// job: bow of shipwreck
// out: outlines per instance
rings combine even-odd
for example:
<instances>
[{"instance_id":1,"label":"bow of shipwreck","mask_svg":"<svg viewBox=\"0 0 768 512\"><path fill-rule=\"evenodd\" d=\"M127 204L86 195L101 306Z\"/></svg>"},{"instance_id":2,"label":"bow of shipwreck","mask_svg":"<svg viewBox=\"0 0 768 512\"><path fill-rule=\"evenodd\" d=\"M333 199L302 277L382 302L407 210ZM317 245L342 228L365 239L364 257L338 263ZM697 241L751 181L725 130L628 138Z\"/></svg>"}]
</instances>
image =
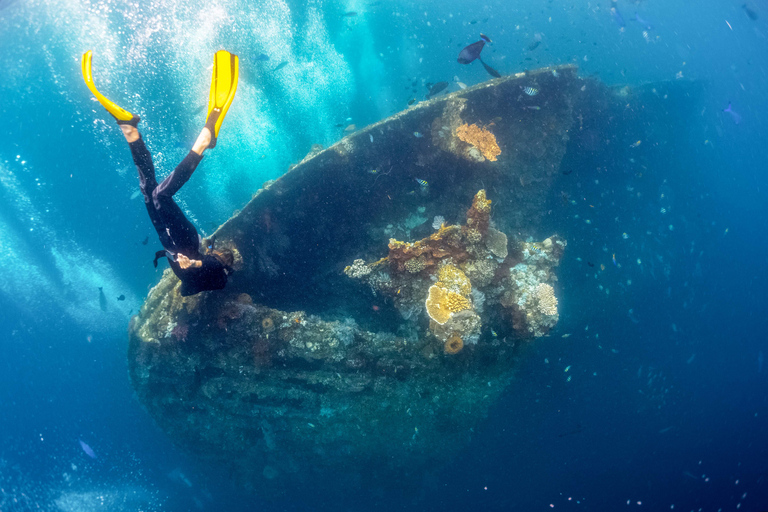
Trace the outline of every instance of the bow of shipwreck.
<instances>
[{"instance_id":1,"label":"bow of shipwreck","mask_svg":"<svg viewBox=\"0 0 768 512\"><path fill-rule=\"evenodd\" d=\"M555 233L540 233L553 184L562 177L564 157L575 165L600 158L605 148L629 146L627 125L660 127L674 115L661 106L661 93L681 97L688 93L679 83L633 89L608 87L595 80L578 78L576 68L564 65L497 79L423 103L352 134L331 147L311 153L279 179L269 183L216 232L216 244L237 250L237 268L226 290L181 298L178 281L168 269L129 326L129 374L140 401L173 441L202 458L228 466L235 478L249 489L272 495L295 489L328 493L328 483L320 475L333 474L337 487L417 484L425 471L447 461L470 441L472 432L513 378L516 358L523 356L526 345L555 328L559 317L557 268L567 243Z\"/></svg>"}]
</instances>

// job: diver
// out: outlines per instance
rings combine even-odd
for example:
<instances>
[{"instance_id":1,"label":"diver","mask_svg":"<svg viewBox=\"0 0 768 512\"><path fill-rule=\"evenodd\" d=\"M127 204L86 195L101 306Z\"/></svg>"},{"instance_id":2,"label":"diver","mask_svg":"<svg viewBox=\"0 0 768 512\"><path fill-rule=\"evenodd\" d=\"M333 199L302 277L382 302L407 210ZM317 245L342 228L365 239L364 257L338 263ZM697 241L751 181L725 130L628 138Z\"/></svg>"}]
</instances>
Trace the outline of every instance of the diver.
<instances>
[{"instance_id":1,"label":"diver","mask_svg":"<svg viewBox=\"0 0 768 512\"><path fill-rule=\"evenodd\" d=\"M223 50L217 52L214 57L213 73L206 122L191 150L171 174L158 184L152 159L138 130L139 117L123 109L102 95L94 85L91 68L92 54L89 49L82 57L82 73L87 86L102 106L115 118L129 145L139 176L140 188L150 218L164 249L157 252L154 261L155 268L159 258L166 257L173 271L181 281L181 296L190 296L203 291L223 289L231 272L234 258L231 250L214 250L212 243L209 248L201 249L201 240L197 231L173 199L174 194L187 182L202 159L204 150L215 147L221 125L234 98L238 82L238 57Z\"/></svg>"}]
</instances>

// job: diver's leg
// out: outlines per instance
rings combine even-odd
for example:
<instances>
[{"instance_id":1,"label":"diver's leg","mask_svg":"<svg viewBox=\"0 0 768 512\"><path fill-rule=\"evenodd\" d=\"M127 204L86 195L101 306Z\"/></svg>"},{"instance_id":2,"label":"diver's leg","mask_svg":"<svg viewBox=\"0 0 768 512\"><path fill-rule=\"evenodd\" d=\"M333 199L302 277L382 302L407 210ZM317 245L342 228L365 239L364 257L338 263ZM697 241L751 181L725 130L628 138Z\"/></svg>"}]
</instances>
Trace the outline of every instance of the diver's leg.
<instances>
[{"instance_id":1,"label":"diver's leg","mask_svg":"<svg viewBox=\"0 0 768 512\"><path fill-rule=\"evenodd\" d=\"M167 177L158 185L156 193L159 196L163 196L172 197L187 182L202 159L203 153L208 147L211 141L211 133L209 129L204 127L198 137L190 152L182 161L171 174Z\"/></svg>"},{"instance_id":2,"label":"diver's leg","mask_svg":"<svg viewBox=\"0 0 768 512\"><path fill-rule=\"evenodd\" d=\"M151 156L138 131L135 127L127 126L133 130L130 136L126 133L126 140L128 140L133 159L138 171L140 185L140 189L144 197L145 202L149 208L152 203L152 194L157 186L155 171ZM125 125L120 125L125 133Z\"/></svg>"},{"instance_id":3,"label":"diver's leg","mask_svg":"<svg viewBox=\"0 0 768 512\"><path fill-rule=\"evenodd\" d=\"M138 131L137 127L129 124L119 124L120 127L126 139L129 144L139 139L140 135Z\"/></svg>"},{"instance_id":4,"label":"diver's leg","mask_svg":"<svg viewBox=\"0 0 768 512\"><path fill-rule=\"evenodd\" d=\"M208 148L211 142L212 136L211 132L208 127L204 127L198 137L195 143L192 148L192 151L199 155L202 155L204 150Z\"/></svg>"}]
</instances>

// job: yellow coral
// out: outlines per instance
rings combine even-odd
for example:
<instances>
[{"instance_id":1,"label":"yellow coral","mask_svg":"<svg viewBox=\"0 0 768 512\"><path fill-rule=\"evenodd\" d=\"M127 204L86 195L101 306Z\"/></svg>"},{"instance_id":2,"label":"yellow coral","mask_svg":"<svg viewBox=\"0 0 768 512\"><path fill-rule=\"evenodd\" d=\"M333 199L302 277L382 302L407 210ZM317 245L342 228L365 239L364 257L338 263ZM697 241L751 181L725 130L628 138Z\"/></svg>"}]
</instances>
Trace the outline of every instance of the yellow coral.
<instances>
[{"instance_id":1,"label":"yellow coral","mask_svg":"<svg viewBox=\"0 0 768 512\"><path fill-rule=\"evenodd\" d=\"M451 312L456 312L466 310L471 308L470 302L464 297L456 293L448 292L447 304L448 308Z\"/></svg>"},{"instance_id":2,"label":"yellow coral","mask_svg":"<svg viewBox=\"0 0 768 512\"><path fill-rule=\"evenodd\" d=\"M459 352L463 349L464 344L462 339L457 333L453 333L447 340L444 345L444 350L446 354L455 354Z\"/></svg>"},{"instance_id":3,"label":"yellow coral","mask_svg":"<svg viewBox=\"0 0 768 512\"><path fill-rule=\"evenodd\" d=\"M473 146L479 150L485 158L491 161L496 161L498 155L502 152L497 143L495 136L489 131L479 127L473 123L472 125L462 124L456 130L456 134L459 139Z\"/></svg>"},{"instance_id":4,"label":"yellow coral","mask_svg":"<svg viewBox=\"0 0 768 512\"><path fill-rule=\"evenodd\" d=\"M429 293L425 303L426 309L431 319L441 325L446 323L452 316L456 312L471 308L469 301L465 298L442 287L437 285L432 285L429 289Z\"/></svg>"},{"instance_id":5,"label":"yellow coral","mask_svg":"<svg viewBox=\"0 0 768 512\"><path fill-rule=\"evenodd\" d=\"M470 281L466 275L458 268L452 265L445 265L438 270L438 279L445 287L464 296L468 296L471 292L472 289Z\"/></svg>"},{"instance_id":6,"label":"yellow coral","mask_svg":"<svg viewBox=\"0 0 768 512\"><path fill-rule=\"evenodd\" d=\"M558 302L555 296L553 287L545 283L540 283L534 291L534 295L537 300L537 308L542 314L549 315L557 315L557 306Z\"/></svg>"}]
</instances>

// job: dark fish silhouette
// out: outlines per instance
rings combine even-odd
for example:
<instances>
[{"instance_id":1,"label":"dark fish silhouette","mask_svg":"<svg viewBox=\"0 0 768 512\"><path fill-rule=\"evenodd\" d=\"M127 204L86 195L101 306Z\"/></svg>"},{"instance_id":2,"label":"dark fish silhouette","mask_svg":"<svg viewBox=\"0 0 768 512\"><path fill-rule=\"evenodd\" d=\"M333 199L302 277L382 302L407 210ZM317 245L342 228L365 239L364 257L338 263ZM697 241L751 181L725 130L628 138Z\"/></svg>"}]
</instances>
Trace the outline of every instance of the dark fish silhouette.
<instances>
[{"instance_id":1,"label":"dark fish silhouette","mask_svg":"<svg viewBox=\"0 0 768 512\"><path fill-rule=\"evenodd\" d=\"M541 41L539 40L533 40L528 46L529 51L532 51L536 49L541 43Z\"/></svg>"},{"instance_id":2,"label":"dark fish silhouette","mask_svg":"<svg viewBox=\"0 0 768 512\"><path fill-rule=\"evenodd\" d=\"M430 98L445 90L450 83L443 81L432 84L426 98Z\"/></svg>"},{"instance_id":3,"label":"dark fish silhouette","mask_svg":"<svg viewBox=\"0 0 768 512\"><path fill-rule=\"evenodd\" d=\"M758 16L756 12L750 9L747 5L748 4L743 4L742 7L745 11L749 18L754 21L758 19Z\"/></svg>"},{"instance_id":4,"label":"dark fish silhouette","mask_svg":"<svg viewBox=\"0 0 768 512\"><path fill-rule=\"evenodd\" d=\"M349 11L344 13L343 17L354 17L358 15L359 14L355 11Z\"/></svg>"},{"instance_id":5,"label":"dark fish silhouette","mask_svg":"<svg viewBox=\"0 0 768 512\"><path fill-rule=\"evenodd\" d=\"M107 300L102 287L99 287L99 302L100 308L103 312L107 310Z\"/></svg>"},{"instance_id":6,"label":"dark fish silhouette","mask_svg":"<svg viewBox=\"0 0 768 512\"><path fill-rule=\"evenodd\" d=\"M255 57L254 56L254 61L267 61L270 59L269 56L263 53L262 53Z\"/></svg>"},{"instance_id":7,"label":"dark fish silhouette","mask_svg":"<svg viewBox=\"0 0 768 512\"><path fill-rule=\"evenodd\" d=\"M501 75L498 71L486 64L483 60L478 57L478 59L489 74L494 77L499 78L501 77Z\"/></svg>"},{"instance_id":8,"label":"dark fish silhouette","mask_svg":"<svg viewBox=\"0 0 768 512\"><path fill-rule=\"evenodd\" d=\"M588 263L587 261L588 266L593 267L595 266L594 263L588 261Z\"/></svg>"},{"instance_id":9,"label":"dark fish silhouette","mask_svg":"<svg viewBox=\"0 0 768 512\"><path fill-rule=\"evenodd\" d=\"M413 98L409 100L407 104L410 106L411 105L415 103L417 99Z\"/></svg>"},{"instance_id":10,"label":"dark fish silhouette","mask_svg":"<svg viewBox=\"0 0 768 512\"><path fill-rule=\"evenodd\" d=\"M121 294L121 295L117 297L117 301L124 301L126 298L124 294Z\"/></svg>"},{"instance_id":11,"label":"dark fish silhouette","mask_svg":"<svg viewBox=\"0 0 768 512\"><path fill-rule=\"evenodd\" d=\"M471 44L462 49L457 59L458 62L462 64L468 64L480 57L479 56L485 44L491 42L490 38L483 34L480 34L481 40Z\"/></svg>"},{"instance_id":12,"label":"dark fish silhouette","mask_svg":"<svg viewBox=\"0 0 768 512\"><path fill-rule=\"evenodd\" d=\"M283 61L277 65L272 71L275 72L280 70L285 67L288 63L288 61Z\"/></svg>"},{"instance_id":13,"label":"dark fish silhouette","mask_svg":"<svg viewBox=\"0 0 768 512\"><path fill-rule=\"evenodd\" d=\"M144 240L140 243L143 245L147 245L148 243L149 238L147 235Z\"/></svg>"}]
</instances>

